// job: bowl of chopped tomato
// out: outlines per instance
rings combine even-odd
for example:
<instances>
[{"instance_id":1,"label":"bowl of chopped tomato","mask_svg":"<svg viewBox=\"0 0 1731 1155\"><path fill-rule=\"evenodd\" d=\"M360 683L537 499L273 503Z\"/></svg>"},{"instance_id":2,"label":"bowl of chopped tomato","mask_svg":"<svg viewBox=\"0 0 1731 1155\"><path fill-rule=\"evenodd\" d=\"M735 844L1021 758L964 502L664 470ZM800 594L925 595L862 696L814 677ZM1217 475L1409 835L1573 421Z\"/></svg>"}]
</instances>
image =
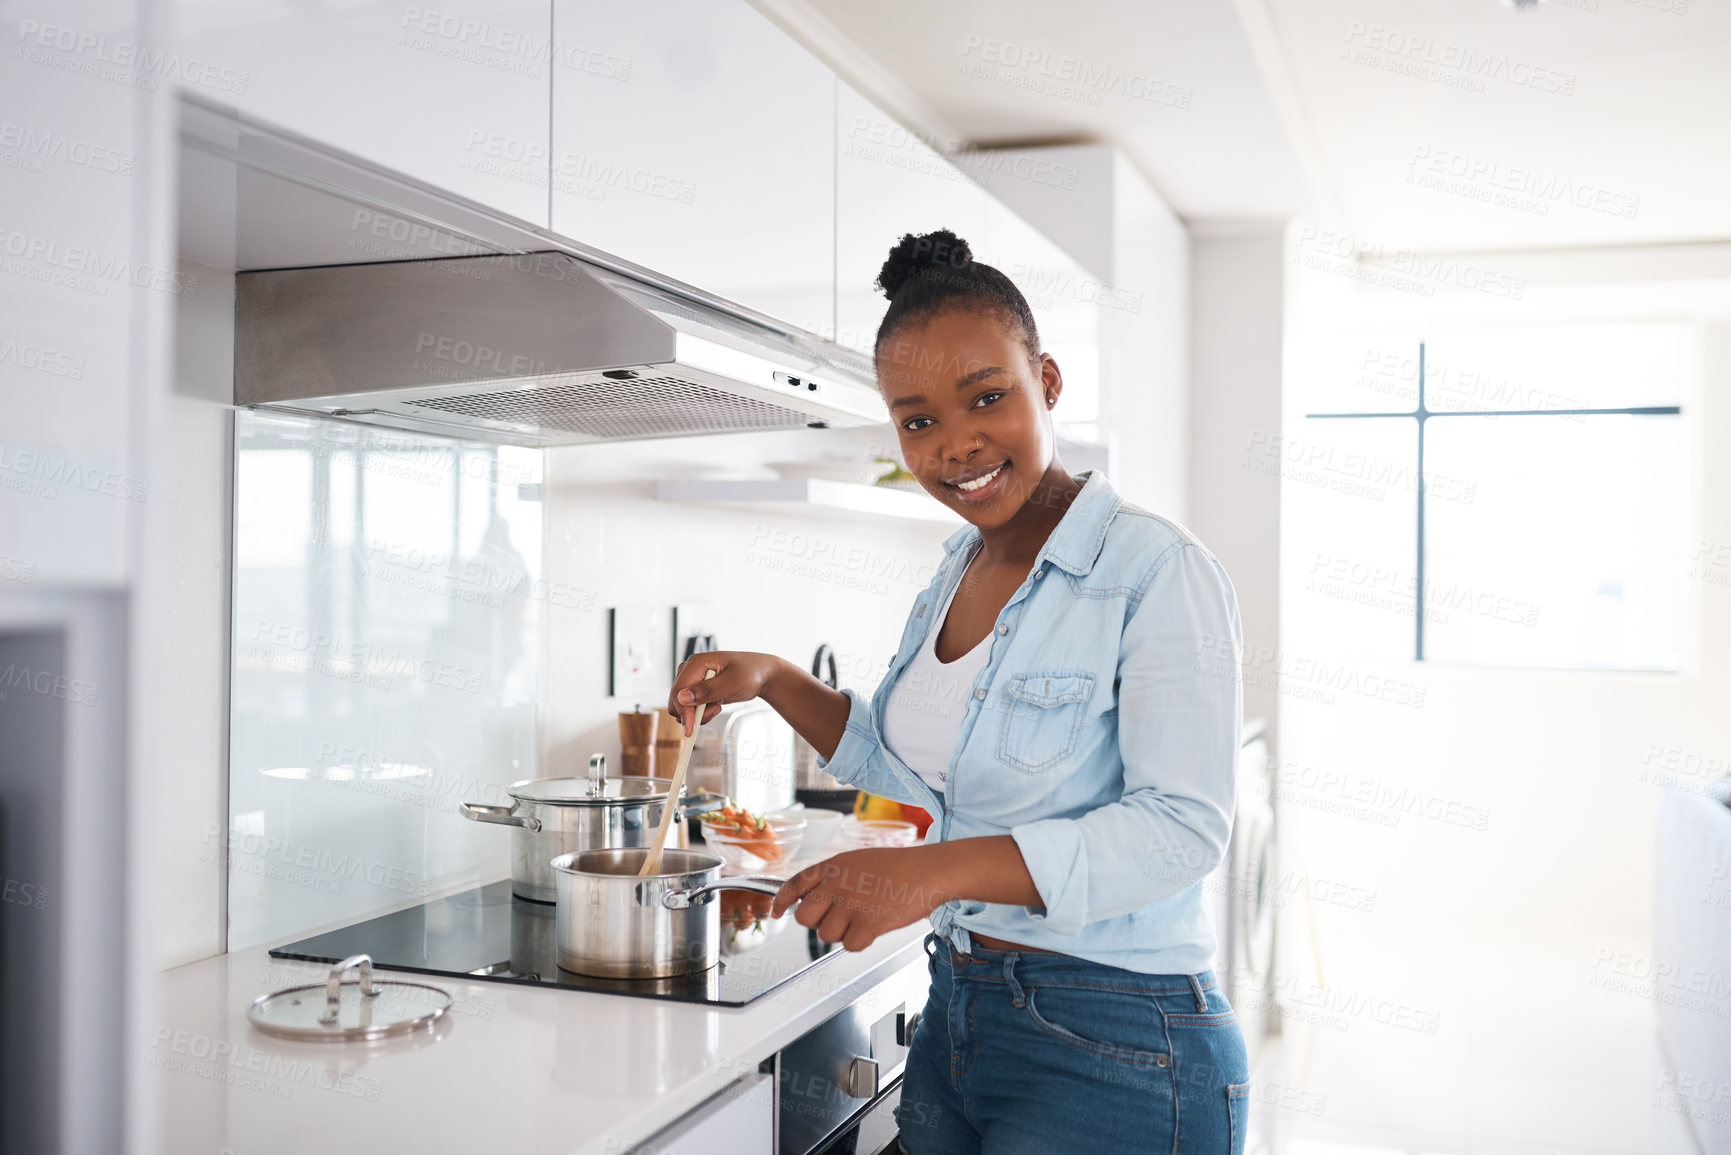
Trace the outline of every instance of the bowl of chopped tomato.
<instances>
[{"instance_id":1,"label":"bowl of chopped tomato","mask_svg":"<svg viewBox=\"0 0 1731 1155\"><path fill-rule=\"evenodd\" d=\"M731 804L698 815L705 845L724 860L725 867L740 872L756 872L776 867L793 859L797 853L804 836L806 824L803 818L787 816L770 817L754 813Z\"/></svg>"}]
</instances>

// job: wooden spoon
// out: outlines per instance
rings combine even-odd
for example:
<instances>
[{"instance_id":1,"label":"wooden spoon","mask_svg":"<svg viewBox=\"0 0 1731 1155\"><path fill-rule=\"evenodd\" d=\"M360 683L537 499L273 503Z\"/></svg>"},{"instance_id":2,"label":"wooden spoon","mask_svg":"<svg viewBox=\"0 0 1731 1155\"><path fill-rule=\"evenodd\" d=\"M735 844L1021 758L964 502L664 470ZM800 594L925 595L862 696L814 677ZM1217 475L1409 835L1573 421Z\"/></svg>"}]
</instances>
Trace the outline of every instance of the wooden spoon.
<instances>
[{"instance_id":1,"label":"wooden spoon","mask_svg":"<svg viewBox=\"0 0 1731 1155\"><path fill-rule=\"evenodd\" d=\"M695 704L692 733L682 737L674 770L671 776L668 794L659 825L639 872L640 877L658 873L669 833L679 806L686 770L696 741L702 706ZM715 670L709 670L705 678L714 676Z\"/></svg>"}]
</instances>

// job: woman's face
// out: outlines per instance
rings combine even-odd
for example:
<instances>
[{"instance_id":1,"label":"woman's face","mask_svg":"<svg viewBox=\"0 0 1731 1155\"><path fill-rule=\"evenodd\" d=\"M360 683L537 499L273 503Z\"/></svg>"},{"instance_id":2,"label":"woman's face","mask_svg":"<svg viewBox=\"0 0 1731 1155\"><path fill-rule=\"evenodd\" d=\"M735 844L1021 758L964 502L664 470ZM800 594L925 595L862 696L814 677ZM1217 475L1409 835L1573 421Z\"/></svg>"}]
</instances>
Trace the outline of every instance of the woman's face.
<instances>
[{"instance_id":1,"label":"woman's face","mask_svg":"<svg viewBox=\"0 0 1731 1155\"><path fill-rule=\"evenodd\" d=\"M1020 511L1054 460L1050 409L1063 387L1057 365L1048 355L1031 364L1024 341L1013 326L991 313L948 308L926 320L892 333L879 350L876 361L879 383L908 468L930 494L982 529L1000 527Z\"/></svg>"}]
</instances>

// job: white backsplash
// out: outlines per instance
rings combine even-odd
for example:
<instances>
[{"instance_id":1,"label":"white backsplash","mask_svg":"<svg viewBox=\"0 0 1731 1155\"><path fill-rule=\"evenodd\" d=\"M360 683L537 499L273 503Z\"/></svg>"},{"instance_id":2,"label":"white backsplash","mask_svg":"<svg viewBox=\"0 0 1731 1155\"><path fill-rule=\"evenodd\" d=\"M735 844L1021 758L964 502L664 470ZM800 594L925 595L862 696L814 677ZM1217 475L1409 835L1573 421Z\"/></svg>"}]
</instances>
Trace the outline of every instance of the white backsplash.
<instances>
[{"instance_id":1,"label":"white backsplash","mask_svg":"<svg viewBox=\"0 0 1731 1155\"><path fill-rule=\"evenodd\" d=\"M540 577L542 514L534 486L542 479L540 452L372 430L349 424L243 411L238 412L229 829L208 831L204 851L229 866L229 949L288 939L319 925L357 917L501 873L508 839L502 829L464 820L460 803L505 801L504 785L536 775L536 694L542 607L551 599Z\"/></svg>"},{"instance_id":2,"label":"white backsplash","mask_svg":"<svg viewBox=\"0 0 1731 1155\"><path fill-rule=\"evenodd\" d=\"M728 649L770 651L807 667L820 642L835 648L842 685L869 692L885 672L914 596L929 582L950 527L796 507L724 508L657 501L653 483L662 477L775 476L766 463L818 459L865 461L879 451L883 431L818 431L709 437L536 451L477 445L244 410L238 417L229 825L208 832L204 851L229 867L229 949L287 941L316 929L508 873L509 832L463 819L461 802L506 803L505 787L519 779L584 773L592 751L619 767L618 710L661 707L673 671L673 607ZM655 693L609 697L608 609L624 605L657 611Z\"/></svg>"},{"instance_id":3,"label":"white backsplash","mask_svg":"<svg viewBox=\"0 0 1731 1155\"><path fill-rule=\"evenodd\" d=\"M622 604L700 606L720 648L775 653L807 668L820 642L835 648L842 687L869 691L879 682L897 644L912 600L930 579L952 527L794 506L722 507L657 501L654 480L711 476L774 476L765 463L817 459L866 461L882 449L888 431L882 429L751 434L548 450L546 573L550 587L572 590L583 608L551 602L547 606L542 726L543 764L550 774L581 773L593 751L618 758L617 711L630 710L640 699L607 697L608 608ZM662 687L671 680L673 640L669 629L663 649L668 659ZM665 705L665 691L640 702L647 710Z\"/></svg>"}]
</instances>

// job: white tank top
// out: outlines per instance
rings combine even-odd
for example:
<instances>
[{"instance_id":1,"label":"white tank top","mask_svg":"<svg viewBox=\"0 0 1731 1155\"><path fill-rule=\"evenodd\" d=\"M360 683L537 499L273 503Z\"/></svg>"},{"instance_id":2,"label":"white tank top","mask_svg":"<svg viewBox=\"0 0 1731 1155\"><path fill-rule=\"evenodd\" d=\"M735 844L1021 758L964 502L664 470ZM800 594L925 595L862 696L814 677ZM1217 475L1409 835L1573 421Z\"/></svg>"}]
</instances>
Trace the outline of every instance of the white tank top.
<instances>
[{"instance_id":1,"label":"white tank top","mask_svg":"<svg viewBox=\"0 0 1731 1155\"><path fill-rule=\"evenodd\" d=\"M885 707L882 724L885 745L941 796L945 794L945 779L975 677L988 661L992 636L990 632L970 651L948 664L937 660L935 646L960 580L935 615L924 642L901 673Z\"/></svg>"}]
</instances>

